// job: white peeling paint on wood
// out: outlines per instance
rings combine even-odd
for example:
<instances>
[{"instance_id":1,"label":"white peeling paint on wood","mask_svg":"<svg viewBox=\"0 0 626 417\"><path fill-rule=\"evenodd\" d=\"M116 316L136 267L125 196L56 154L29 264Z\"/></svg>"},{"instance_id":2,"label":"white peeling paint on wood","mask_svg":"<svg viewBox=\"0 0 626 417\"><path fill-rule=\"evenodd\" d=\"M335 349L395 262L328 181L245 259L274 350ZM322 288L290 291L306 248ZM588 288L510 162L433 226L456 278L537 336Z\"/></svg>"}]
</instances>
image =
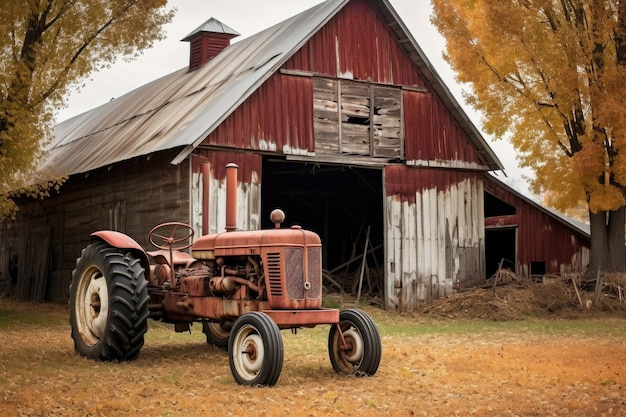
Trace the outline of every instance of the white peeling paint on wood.
<instances>
[{"instance_id":1,"label":"white peeling paint on wood","mask_svg":"<svg viewBox=\"0 0 626 417\"><path fill-rule=\"evenodd\" d=\"M260 212L261 190L258 181L258 175L252 172L252 184L239 182L237 188L237 230L258 230L261 224L260 219ZM220 233L225 231L226 227L226 180L218 180L213 177L213 171L211 173L209 188L209 233ZM191 211L194 231L199 237L202 232L202 192L203 182L201 174L193 174L192 183L192 206Z\"/></svg>"},{"instance_id":2,"label":"white peeling paint on wood","mask_svg":"<svg viewBox=\"0 0 626 417\"><path fill-rule=\"evenodd\" d=\"M484 231L483 188L482 181L473 178L451 185L447 190L429 189L416 194L415 204L392 196L386 197L387 241L386 262L387 308L409 311L421 303L453 294L457 283L463 288L484 280L485 269L484 250Z\"/></svg>"},{"instance_id":3,"label":"white peeling paint on wood","mask_svg":"<svg viewBox=\"0 0 626 417\"><path fill-rule=\"evenodd\" d=\"M190 206L190 220L196 237L202 236L202 198L203 194L202 190L203 182L201 173L191 173Z\"/></svg>"},{"instance_id":4,"label":"white peeling paint on wood","mask_svg":"<svg viewBox=\"0 0 626 417\"><path fill-rule=\"evenodd\" d=\"M447 168L462 169L479 170L483 170L490 169L486 165L473 162L468 162L457 159L455 160L407 160L405 165L409 166L427 168Z\"/></svg>"}]
</instances>

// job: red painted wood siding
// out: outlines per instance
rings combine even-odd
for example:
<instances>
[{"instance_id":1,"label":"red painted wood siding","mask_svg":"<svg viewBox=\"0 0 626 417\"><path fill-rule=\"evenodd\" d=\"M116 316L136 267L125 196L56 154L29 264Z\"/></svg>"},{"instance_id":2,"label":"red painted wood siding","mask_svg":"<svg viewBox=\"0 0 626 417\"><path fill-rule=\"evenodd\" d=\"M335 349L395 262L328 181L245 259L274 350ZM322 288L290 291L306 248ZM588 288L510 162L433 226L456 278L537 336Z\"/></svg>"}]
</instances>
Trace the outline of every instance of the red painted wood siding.
<instances>
[{"instance_id":1,"label":"red painted wood siding","mask_svg":"<svg viewBox=\"0 0 626 417\"><path fill-rule=\"evenodd\" d=\"M211 164L211 169L214 173L215 178L219 180L226 180L226 165L230 163L234 163L238 165L238 181L245 183L261 183L262 167L262 156L249 153L218 151L197 150L194 154L196 157L192 158L192 169L194 174L202 174L202 164L205 160Z\"/></svg>"},{"instance_id":2,"label":"red painted wood siding","mask_svg":"<svg viewBox=\"0 0 626 417\"><path fill-rule=\"evenodd\" d=\"M284 66L288 69L309 71L316 74L370 81L374 83L425 87L425 83L408 56L400 46L376 11L364 0L353 0L310 39Z\"/></svg>"},{"instance_id":3,"label":"red painted wood siding","mask_svg":"<svg viewBox=\"0 0 626 417\"><path fill-rule=\"evenodd\" d=\"M405 148L407 161L458 161L457 167L469 163L480 164L480 159L475 149L441 103L432 94L404 90L403 99L405 123Z\"/></svg>"},{"instance_id":4,"label":"red painted wood siding","mask_svg":"<svg viewBox=\"0 0 626 417\"><path fill-rule=\"evenodd\" d=\"M272 151L280 153L301 153L314 151L313 129L312 80L306 77L292 76L276 73L258 89L215 130L209 136L205 142L211 145L241 149Z\"/></svg>"},{"instance_id":5,"label":"red painted wood siding","mask_svg":"<svg viewBox=\"0 0 626 417\"><path fill-rule=\"evenodd\" d=\"M398 165L390 165L385 168L385 194L388 196L394 196L399 199L411 203L415 203L416 194L426 190L432 189L445 190L452 185L457 184L466 179L478 180L482 178L482 174L478 172L455 170L415 168Z\"/></svg>"}]
</instances>

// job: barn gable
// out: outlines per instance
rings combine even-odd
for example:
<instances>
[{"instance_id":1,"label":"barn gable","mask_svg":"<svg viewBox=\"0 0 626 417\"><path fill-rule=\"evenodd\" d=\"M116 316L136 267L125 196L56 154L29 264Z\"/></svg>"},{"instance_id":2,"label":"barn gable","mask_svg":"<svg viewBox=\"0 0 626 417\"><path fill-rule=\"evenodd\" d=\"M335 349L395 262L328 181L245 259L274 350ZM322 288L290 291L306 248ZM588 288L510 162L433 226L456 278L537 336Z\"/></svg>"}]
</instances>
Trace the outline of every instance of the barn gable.
<instances>
[{"instance_id":1,"label":"barn gable","mask_svg":"<svg viewBox=\"0 0 626 417\"><path fill-rule=\"evenodd\" d=\"M499 162L477 131L459 113L457 104L432 70L428 71L428 78L420 74L418 62L425 62L417 45L407 32L401 37L389 27L401 25L385 20L385 12L390 13L390 6L384 2L353 0L337 11L327 23L312 34L307 34L308 39L279 69L211 133L202 144L282 153L292 159L340 162L345 158L365 164L383 164L394 161L405 161L407 165L485 170L502 168ZM429 66L421 64L423 71ZM294 108L299 112L293 117Z\"/></svg>"}]
</instances>

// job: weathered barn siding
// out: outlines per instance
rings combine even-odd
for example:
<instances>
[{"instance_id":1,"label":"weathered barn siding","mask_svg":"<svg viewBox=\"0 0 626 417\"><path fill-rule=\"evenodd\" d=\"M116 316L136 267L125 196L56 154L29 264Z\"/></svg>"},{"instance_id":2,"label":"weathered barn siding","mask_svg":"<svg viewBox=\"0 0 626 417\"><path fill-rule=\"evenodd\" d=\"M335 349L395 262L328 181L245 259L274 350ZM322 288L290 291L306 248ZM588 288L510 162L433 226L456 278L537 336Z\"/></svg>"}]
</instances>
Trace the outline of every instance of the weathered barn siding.
<instances>
[{"instance_id":1,"label":"weathered barn siding","mask_svg":"<svg viewBox=\"0 0 626 417\"><path fill-rule=\"evenodd\" d=\"M17 276L18 288L17 298L38 300L67 301L68 289L76 259L89 241L89 235L96 230L111 229L126 233L148 248L147 234L151 228L160 223L171 221L189 222L189 178L190 168L188 162L174 167L169 162L173 154L166 152L125 162L84 174L73 175L61 188L59 194L54 194L43 200L24 199L20 204L20 210L15 221L6 222L0 240L0 293L15 292L16 288L12 289L10 267ZM36 291L32 286L42 281L49 286ZM41 277L44 273L50 276ZM49 237L49 247L46 242Z\"/></svg>"},{"instance_id":2,"label":"weathered barn siding","mask_svg":"<svg viewBox=\"0 0 626 417\"><path fill-rule=\"evenodd\" d=\"M313 80L313 108L315 143L315 156L351 156L379 157L393 159L402 159L404 155L401 88L393 86L386 86L349 80L341 80L315 76Z\"/></svg>"},{"instance_id":3,"label":"weathered barn siding","mask_svg":"<svg viewBox=\"0 0 626 417\"><path fill-rule=\"evenodd\" d=\"M312 93L311 78L295 76L276 73L256 91L212 132L204 143L209 145L230 148L268 151L286 154L305 155L311 154L314 150L312 116Z\"/></svg>"},{"instance_id":4,"label":"weathered barn siding","mask_svg":"<svg viewBox=\"0 0 626 417\"><path fill-rule=\"evenodd\" d=\"M483 191L482 174L473 172L449 171L399 166L388 166L384 169L386 201L386 304L388 309L411 310L420 303L453 294L455 286L464 288L472 286L484 280L485 270L484 260Z\"/></svg>"},{"instance_id":5,"label":"weathered barn siding","mask_svg":"<svg viewBox=\"0 0 626 417\"><path fill-rule=\"evenodd\" d=\"M430 93L406 90L403 93L403 101L405 120L406 161L408 165L431 167L474 169L483 169L480 158L475 148L438 99Z\"/></svg>"},{"instance_id":6,"label":"weathered barn siding","mask_svg":"<svg viewBox=\"0 0 626 417\"><path fill-rule=\"evenodd\" d=\"M195 232L200 237L203 233L203 222L208 220L208 227L204 227L205 233L215 233L224 232L226 227L226 165L230 163L238 164L237 209L237 230L258 230L261 226L260 214L261 202L261 179L262 161L261 156L249 153L241 153L218 151L207 151L203 150L193 154L192 185L192 222ZM203 172L203 164L209 165L208 179ZM208 181L208 185L204 181Z\"/></svg>"},{"instance_id":7,"label":"weathered barn siding","mask_svg":"<svg viewBox=\"0 0 626 417\"><path fill-rule=\"evenodd\" d=\"M484 190L515 208L516 214L489 217L485 219L485 228L492 229L512 227L517 228L517 246L516 273L527 277L531 272L531 263L545 263L545 274L562 274L573 271L584 272L588 268L590 252L590 238L558 217L539 207L502 183L496 181L487 175Z\"/></svg>"},{"instance_id":8,"label":"weathered barn siding","mask_svg":"<svg viewBox=\"0 0 626 417\"><path fill-rule=\"evenodd\" d=\"M366 81L383 84L407 85L417 87L426 87L425 83L412 62L393 36L385 23L367 0L352 0L323 27L283 66L287 69L307 71L315 74L333 77Z\"/></svg>"}]
</instances>

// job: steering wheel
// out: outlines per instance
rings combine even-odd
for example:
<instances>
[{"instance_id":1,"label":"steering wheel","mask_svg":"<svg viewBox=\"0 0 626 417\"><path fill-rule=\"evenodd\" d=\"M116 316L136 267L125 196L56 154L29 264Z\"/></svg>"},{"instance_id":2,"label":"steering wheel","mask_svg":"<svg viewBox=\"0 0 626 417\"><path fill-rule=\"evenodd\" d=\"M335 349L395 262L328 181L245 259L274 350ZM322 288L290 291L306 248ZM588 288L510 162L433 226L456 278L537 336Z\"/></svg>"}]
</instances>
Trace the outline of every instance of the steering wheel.
<instances>
[{"instance_id":1,"label":"steering wheel","mask_svg":"<svg viewBox=\"0 0 626 417\"><path fill-rule=\"evenodd\" d=\"M174 222L169 222L158 225L151 230L148 235L149 240L156 248L167 250L180 250L188 248L192 246L193 242L191 239L194 235L194 229L189 225L184 223ZM155 238L160 239L162 243L155 242ZM177 245L182 242L184 244Z\"/></svg>"}]
</instances>

